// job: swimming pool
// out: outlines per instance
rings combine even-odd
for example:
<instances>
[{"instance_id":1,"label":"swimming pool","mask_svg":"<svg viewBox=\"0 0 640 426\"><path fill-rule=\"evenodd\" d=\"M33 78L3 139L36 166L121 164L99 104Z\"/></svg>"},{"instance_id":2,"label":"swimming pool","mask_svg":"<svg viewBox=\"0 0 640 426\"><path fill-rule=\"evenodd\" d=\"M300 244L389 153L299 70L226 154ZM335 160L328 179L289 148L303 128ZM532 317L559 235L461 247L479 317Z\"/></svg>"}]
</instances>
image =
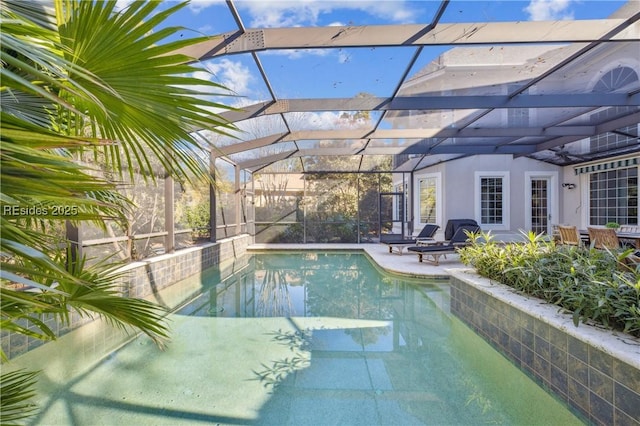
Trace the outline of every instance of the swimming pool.
<instances>
[{"instance_id":1,"label":"swimming pool","mask_svg":"<svg viewBox=\"0 0 640 426\"><path fill-rule=\"evenodd\" d=\"M242 260L233 275L223 279L216 270L205 273L200 294L172 315L172 342L165 351L160 351L143 336L114 353L90 371L65 384L51 384L41 404L43 411L36 424L225 424L323 425L452 424L584 424L563 406L448 312L448 286L447 281L405 278L380 273L362 253L306 252L302 253L259 253Z\"/></svg>"}]
</instances>

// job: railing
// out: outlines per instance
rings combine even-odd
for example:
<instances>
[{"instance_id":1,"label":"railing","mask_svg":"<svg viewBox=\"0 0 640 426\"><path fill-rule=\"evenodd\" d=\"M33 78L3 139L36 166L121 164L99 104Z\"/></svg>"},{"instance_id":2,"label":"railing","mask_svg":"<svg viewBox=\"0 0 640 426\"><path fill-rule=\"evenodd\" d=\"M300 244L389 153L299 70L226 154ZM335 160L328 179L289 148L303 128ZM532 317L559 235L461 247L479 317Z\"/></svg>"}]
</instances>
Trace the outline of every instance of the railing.
<instances>
[{"instance_id":1,"label":"railing","mask_svg":"<svg viewBox=\"0 0 640 426\"><path fill-rule=\"evenodd\" d=\"M121 256L123 259L138 260L165 253L189 247L199 242L206 241L212 241L211 236L210 227L200 227L196 228L182 229L173 231L173 242L168 245L172 248L168 251L166 239L169 235L169 231L160 231L148 233L89 239L83 240L79 246L79 252L86 255L88 250L97 250L110 244L131 242L150 241L157 240L149 244L149 248L143 252L138 252L133 255L125 253ZM237 232L238 224L226 224L216 226L216 235L214 240L235 236L242 233L246 233L250 224L244 222L239 225L240 232ZM178 238L187 235L199 235L205 234L201 237ZM102 250L108 252L117 253L118 249L114 248ZM90 262L91 256L87 256Z\"/></svg>"}]
</instances>

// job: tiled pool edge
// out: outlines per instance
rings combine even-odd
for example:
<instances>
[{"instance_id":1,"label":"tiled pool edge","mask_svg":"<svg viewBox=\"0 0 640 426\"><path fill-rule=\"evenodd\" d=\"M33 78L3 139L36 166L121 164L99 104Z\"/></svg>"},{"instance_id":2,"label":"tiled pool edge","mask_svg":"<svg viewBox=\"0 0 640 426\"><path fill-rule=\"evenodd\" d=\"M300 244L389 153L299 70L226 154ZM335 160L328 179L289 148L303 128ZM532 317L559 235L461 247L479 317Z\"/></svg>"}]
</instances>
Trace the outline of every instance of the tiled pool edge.
<instances>
[{"instance_id":1,"label":"tiled pool edge","mask_svg":"<svg viewBox=\"0 0 640 426\"><path fill-rule=\"evenodd\" d=\"M144 298L160 290L173 285L178 282L204 271L223 262L241 257L246 253L248 247L253 239L248 235L241 235L216 242L203 244L171 253L154 257L144 261L134 262L122 269L128 273L125 279L125 286L128 290L128 296L133 297Z\"/></svg>"},{"instance_id":2,"label":"tiled pool edge","mask_svg":"<svg viewBox=\"0 0 640 426\"><path fill-rule=\"evenodd\" d=\"M155 297L161 292L174 284L200 273L211 267L243 256L254 239L247 234L222 240L215 243L207 243L140 261L130 263L121 269L125 273L121 279L123 292L131 297L143 298L158 302ZM79 333L86 336L87 343L83 345L88 348L89 358L91 353L109 352L109 350L120 345L120 341L127 338L120 330L110 326L100 325L101 321L91 320L74 312L70 316L69 324L61 324L53 318L48 318L44 321L59 337L78 329L90 325L85 332ZM48 343L47 342L20 334L2 331L0 339L3 350L10 360Z\"/></svg>"},{"instance_id":3,"label":"tiled pool edge","mask_svg":"<svg viewBox=\"0 0 640 426\"><path fill-rule=\"evenodd\" d=\"M598 425L640 426L640 340L630 336L581 324L575 328L570 315L559 313L557 306L547 304L541 301L516 294L508 287L478 276L469 269L448 270L451 275L451 312L467 324L478 334L543 386L552 392L591 422Z\"/></svg>"}]
</instances>

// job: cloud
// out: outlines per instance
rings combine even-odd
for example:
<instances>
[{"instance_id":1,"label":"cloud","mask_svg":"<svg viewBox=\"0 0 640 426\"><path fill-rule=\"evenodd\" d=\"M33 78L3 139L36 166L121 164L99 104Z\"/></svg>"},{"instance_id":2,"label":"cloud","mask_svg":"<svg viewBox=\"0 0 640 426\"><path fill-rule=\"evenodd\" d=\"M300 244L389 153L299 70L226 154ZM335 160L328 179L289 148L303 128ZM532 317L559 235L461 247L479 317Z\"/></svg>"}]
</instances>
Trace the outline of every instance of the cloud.
<instances>
[{"instance_id":1,"label":"cloud","mask_svg":"<svg viewBox=\"0 0 640 426\"><path fill-rule=\"evenodd\" d=\"M209 24L206 24L202 26L198 28L197 27L197 32L199 32L201 34L208 34L212 32L213 30L213 26Z\"/></svg>"},{"instance_id":2,"label":"cloud","mask_svg":"<svg viewBox=\"0 0 640 426\"><path fill-rule=\"evenodd\" d=\"M188 6L189 9L195 14L199 14L202 10L207 8L210 6L217 4L223 4L225 0L191 0Z\"/></svg>"},{"instance_id":3,"label":"cloud","mask_svg":"<svg viewBox=\"0 0 640 426\"><path fill-rule=\"evenodd\" d=\"M342 63L346 63L350 61L351 57L348 53L342 50L341 49L338 53L338 62L342 64Z\"/></svg>"},{"instance_id":4,"label":"cloud","mask_svg":"<svg viewBox=\"0 0 640 426\"><path fill-rule=\"evenodd\" d=\"M354 119L351 115L353 111L325 111L323 112L309 112L297 113L293 118L289 113L288 118L293 129L320 130L351 129L365 127L373 125L370 118Z\"/></svg>"},{"instance_id":5,"label":"cloud","mask_svg":"<svg viewBox=\"0 0 640 426\"><path fill-rule=\"evenodd\" d=\"M322 15L327 15L336 12L344 13L344 16L348 16L350 11L359 11L384 20L399 23L413 23L417 12L412 9L405 0L384 1L376 0L343 0L339 1L317 0L246 0L235 3L246 21L245 23L248 28L275 28L310 26L316 26L320 24ZM262 54L283 55L293 59L309 56L321 56L334 55L326 49L297 49L295 50L271 51ZM335 20L329 26L359 25L359 22L346 22ZM341 63L348 62L349 58L343 54L337 56L337 61Z\"/></svg>"},{"instance_id":6,"label":"cloud","mask_svg":"<svg viewBox=\"0 0 640 426\"><path fill-rule=\"evenodd\" d=\"M117 0L116 3L115 10L117 11L121 11L125 9L131 5L135 0Z\"/></svg>"},{"instance_id":7,"label":"cloud","mask_svg":"<svg viewBox=\"0 0 640 426\"><path fill-rule=\"evenodd\" d=\"M261 53L261 55L266 55L285 56L291 59L297 59L310 56L315 56L324 57L329 56L333 53L328 49L286 49L282 50L269 50Z\"/></svg>"},{"instance_id":8,"label":"cloud","mask_svg":"<svg viewBox=\"0 0 640 426\"><path fill-rule=\"evenodd\" d=\"M534 21L551 20L562 20L573 19L574 15L570 8L572 0L531 0L528 6L522 9L529 14L529 19Z\"/></svg>"},{"instance_id":9,"label":"cloud","mask_svg":"<svg viewBox=\"0 0 640 426\"><path fill-rule=\"evenodd\" d=\"M219 61L212 63L207 63L206 68L215 76L214 80L218 83L226 87L237 94L242 96L246 96L250 94L250 83L254 80L248 67L239 62L236 62L225 58Z\"/></svg>"},{"instance_id":10,"label":"cloud","mask_svg":"<svg viewBox=\"0 0 640 426\"><path fill-rule=\"evenodd\" d=\"M371 1L353 0L332 1L320 0L307 0L287 1L261 0L259 1L245 1L237 3L238 7L247 11L251 17L250 27L260 28L267 27L313 26L318 24L319 19L322 14L328 14L338 10L342 11L355 10L365 12L372 15L399 23L411 23L415 14L405 1L383 1L375 0Z\"/></svg>"},{"instance_id":11,"label":"cloud","mask_svg":"<svg viewBox=\"0 0 640 426\"><path fill-rule=\"evenodd\" d=\"M310 129L325 130L334 129L336 126L336 124L339 120L339 112L332 112L326 111L317 113L313 112L309 113L305 113L303 116L303 120Z\"/></svg>"}]
</instances>

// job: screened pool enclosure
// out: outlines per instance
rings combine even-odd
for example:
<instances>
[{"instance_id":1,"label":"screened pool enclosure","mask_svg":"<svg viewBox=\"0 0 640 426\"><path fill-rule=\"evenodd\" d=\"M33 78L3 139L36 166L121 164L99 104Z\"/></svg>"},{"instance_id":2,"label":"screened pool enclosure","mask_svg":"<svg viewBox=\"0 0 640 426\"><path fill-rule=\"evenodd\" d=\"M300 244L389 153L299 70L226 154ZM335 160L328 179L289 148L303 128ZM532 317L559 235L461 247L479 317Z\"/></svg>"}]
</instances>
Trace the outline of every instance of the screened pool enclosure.
<instances>
[{"instance_id":1,"label":"screened pool enclosure","mask_svg":"<svg viewBox=\"0 0 640 426\"><path fill-rule=\"evenodd\" d=\"M484 228L510 232L525 228L545 233L552 223L603 224L608 221L637 225L638 130L640 119L640 2L603 2L572 19L501 20L496 7L527 8L529 1L500 6L495 2L434 1L424 2L384 2L369 11L356 3L343 6L354 14L351 22L333 22L331 12L319 12L315 24L299 25L293 20L266 22L249 2L229 0L202 8L199 13L210 14L213 31L205 42L182 51L233 88L239 96L223 100L237 109L220 114L238 128L226 136L196 128L197 136L211 146L210 160L217 187L193 188L161 177L156 184L129 187L138 206L128 229L68 228L68 236L86 253L118 252L122 258L137 259L248 232L259 243L362 243L378 241L381 233L411 234L429 222L442 224L454 217L475 217ZM310 5L281 4L273 12L282 16L310 11ZM240 69L251 85L230 78L232 65ZM394 6L411 15L404 19L389 12Z\"/></svg>"}]
</instances>

